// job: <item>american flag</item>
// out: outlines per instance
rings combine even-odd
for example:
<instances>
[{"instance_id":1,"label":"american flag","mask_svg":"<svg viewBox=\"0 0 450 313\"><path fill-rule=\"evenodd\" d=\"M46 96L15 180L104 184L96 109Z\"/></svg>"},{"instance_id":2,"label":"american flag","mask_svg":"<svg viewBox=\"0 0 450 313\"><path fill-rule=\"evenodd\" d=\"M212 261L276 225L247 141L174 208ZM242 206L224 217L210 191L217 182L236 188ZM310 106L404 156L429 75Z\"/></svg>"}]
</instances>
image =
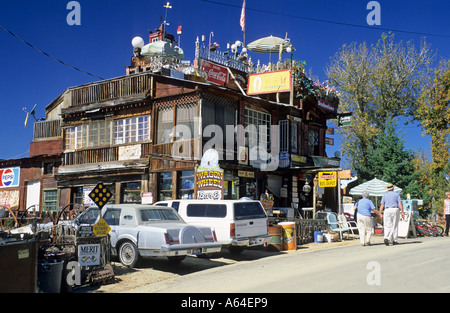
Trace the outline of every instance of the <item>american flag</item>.
<instances>
[{"instance_id":1,"label":"american flag","mask_svg":"<svg viewBox=\"0 0 450 313\"><path fill-rule=\"evenodd\" d=\"M242 31L245 31L245 0L243 1L243 5L241 13L240 21L240 25L242 29Z\"/></svg>"}]
</instances>

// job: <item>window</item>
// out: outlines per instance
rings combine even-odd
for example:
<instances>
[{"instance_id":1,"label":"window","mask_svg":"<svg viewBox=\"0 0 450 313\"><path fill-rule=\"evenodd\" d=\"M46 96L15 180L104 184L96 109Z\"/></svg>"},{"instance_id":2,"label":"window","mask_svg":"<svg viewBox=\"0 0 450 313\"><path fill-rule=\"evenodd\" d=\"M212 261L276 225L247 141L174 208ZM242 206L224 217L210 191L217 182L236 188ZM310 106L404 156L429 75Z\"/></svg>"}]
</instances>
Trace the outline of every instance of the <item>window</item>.
<instances>
[{"instance_id":1,"label":"window","mask_svg":"<svg viewBox=\"0 0 450 313\"><path fill-rule=\"evenodd\" d=\"M176 221L180 220L176 213L171 209L146 209L144 210L140 210L141 218L142 222L155 221Z\"/></svg>"},{"instance_id":2,"label":"window","mask_svg":"<svg viewBox=\"0 0 450 313\"><path fill-rule=\"evenodd\" d=\"M57 189L47 189L43 190L43 206L47 208L48 210L53 211L57 211L58 207L58 200Z\"/></svg>"},{"instance_id":3,"label":"window","mask_svg":"<svg viewBox=\"0 0 450 313\"><path fill-rule=\"evenodd\" d=\"M173 142L173 140L180 140L181 138L186 139L196 138L198 135L198 131L196 125L198 114L198 102L193 102L176 105L176 122L174 126L174 106L166 106L158 108L157 143L160 144ZM176 130L178 134L173 134L173 129L175 125L178 126L183 126ZM189 130L190 134L182 132L187 128Z\"/></svg>"},{"instance_id":4,"label":"window","mask_svg":"<svg viewBox=\"0 0 450 313\"><path fill-rule=\"evenodd\" d=\"M311 155L319 155L319 134L318 130L314 129L310 129L308 135L308 154Z\"/></svg>"},{"instance_id":5,"label":"window","mask_svg":"<svg viewBox=\"0 0 450 313\"><path fill-rule=\"evenodd\" d=\"M235 203L234 206L234 211L236 220L248 219L251 218L265 218L267 217L265 212L263 208L260 204L259 202L246 202L244 203Z\"/></svg>"},{"instance_id":6,"label":"window","mask_svg":"<svg viewBox=\"0 0 450 313\"><path fill-rule=\"evenodd\" d=\"M150 116L143 116L139 117L135 117L126 119L118 120L114 121L114 143L117 144L130 143L150 140Z\"/></svg>"},{"instance_id":7,"label":"window","mask_svg":"<svg viewBox=\"0 0 450 313\"><path fill-rule=\"evenodd\" d=\"M66 129L66 142L65 149L71 150L78 149L82 147L82 142L81 138L82 132L82 126L75 126L77 127L73 127Z\"/></svg>"},{"instance_id":8,"label":"window","mask_svg":"<svg viewBox=\"0 0 450 313\"><path fill-rule=\"evenodd\" d=\"M193 199L194 197L194 171L192 170L190 171L184 171L178 172L178 190L177 199Z\"/></svg>"},{"instance_id":9,"label":"window","mask_svg":"<svg viewBox=\"0 0 450 313\"><path fill-rule=\"evenodd\" d=\"M122 183L121 185L122 203L141 203L141 182L131 182L127 183Z\"/></svg>"},{"instance_id":10,"label":"window","mask_svg":"<svg viewBox=\"0 0 450 313\"><path fill-rule=\"evenodd\" d=\"M119 225L121 210L122 209L116 209L108 208L103 217L105 221L106 221L108 225L115 226Z\"/></svg>"},{"instance_id":11,"label":"window","mask_svg":"<svg viewBox=\"0 0 450 313\"><path fill-rule=\"evenodd\" d=\"M172 172L166 172L160 174L159 183L159 199L160 201L167 200L171 200L172 198Z\"/></svg>"},{"instance_id":12,"label":"window","mask_svg":"<svg viewBox=\"0 0 450 313\"><path fill-rule=\"evenodd\" d=\"M187 216L192 217L203 217L220 218L224 218L227 214L227 209L226 205L212 204L189 204L187 207Z\"/></svg>"},{"instance_id":13,"label":"window","mask_svg":"<svg viewBox=\"0 0 450 313\"><path fill-rule=\"evenodd\" d=\"M94 225L99 214L99 209L97 208L92 208L87 211L83 212L78 219L77 223L78 225L83 224L89 224Z\"/></svg>"},{"instance_id":14,"label":"window","mask_svg":"<svg viewBox=\"0 0 450 313\"><path fill-rule=\"evenodd\" d=\"M254 110L249 109L245 109L245 124L244 126L248 132L248 147L251 148L255 146L264 147L268 152L270 149L269 143L270 141L271 115L266 113ZM249 127L250 124L254 127Z\"/></svg>"}]
</instances>

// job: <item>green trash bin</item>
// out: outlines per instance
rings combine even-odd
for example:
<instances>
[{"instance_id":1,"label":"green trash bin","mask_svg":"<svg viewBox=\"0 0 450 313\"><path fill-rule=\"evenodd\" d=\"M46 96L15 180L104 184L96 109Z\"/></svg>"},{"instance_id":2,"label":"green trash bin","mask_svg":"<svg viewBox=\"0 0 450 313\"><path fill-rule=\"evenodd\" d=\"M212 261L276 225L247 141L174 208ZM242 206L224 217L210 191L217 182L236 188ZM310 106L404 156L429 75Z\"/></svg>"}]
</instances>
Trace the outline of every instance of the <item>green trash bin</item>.
<instances>
[{"instance_id":1,"label":"green trash bin","mask_svg":"<svg viewBox=\"0 0 450 313\"><path fill-rule=\"evenodd\" d=\"M39 293L60 293L61 289L62 275L63 271L64 261L56 259L45 259L43 260L38 260L38 268L37 291Z\"/></svg>"}]
</instances>

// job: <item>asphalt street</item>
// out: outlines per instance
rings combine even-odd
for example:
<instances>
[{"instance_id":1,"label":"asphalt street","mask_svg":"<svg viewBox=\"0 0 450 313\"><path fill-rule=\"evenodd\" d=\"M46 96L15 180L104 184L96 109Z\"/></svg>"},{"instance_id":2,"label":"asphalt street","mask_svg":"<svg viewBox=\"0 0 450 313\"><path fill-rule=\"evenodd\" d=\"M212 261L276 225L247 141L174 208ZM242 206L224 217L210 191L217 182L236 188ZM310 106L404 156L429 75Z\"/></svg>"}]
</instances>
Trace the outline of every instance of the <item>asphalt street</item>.
<instances>
[{"instance_id":1,"label":"asphalt street","mask_svg":"<svg viewBox=\"0 0 450 313\"><path fill-rule=\"evenodd\" d=\"M423 293L450 292L450 268L448 264L450 257L450 241L449 237L400 239L397 246L385 246L380 235L371 246L362 246L358 244L314 251L295 251L262 259L239 262L228 266L213 268L131 290L131 292L194 293L301 293L306 292L333 293L337 292L366 293L407 293L414 292Z\"/></svg>"}]
</instances>

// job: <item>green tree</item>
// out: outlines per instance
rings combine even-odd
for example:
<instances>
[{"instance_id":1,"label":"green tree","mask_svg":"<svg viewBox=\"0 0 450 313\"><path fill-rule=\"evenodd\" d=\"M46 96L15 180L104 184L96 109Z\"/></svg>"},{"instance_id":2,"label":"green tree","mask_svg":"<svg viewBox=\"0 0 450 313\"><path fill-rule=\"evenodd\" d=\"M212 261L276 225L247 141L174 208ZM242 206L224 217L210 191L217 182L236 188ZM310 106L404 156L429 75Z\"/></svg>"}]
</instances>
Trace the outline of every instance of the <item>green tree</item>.
<instances>
[{"instance_id":1,"label":"green tree","mask_svg":"<svg viewBox=\"0 0 450 313\"><path fill-rule=\"evenodd\" d=\"M390 123L383 133L382 131L378 136L374 145L368 148L367 165L364 165L358 168L359 175L359 179L365 180L369 180L376 177L377 178L394 184L403 189L404 189L404 193L408 192L408 188L412 190L414 186L410 184L414 179L414 164L413 162L414 156L413 152L409 150L405 150L404 141L398 137L395 125L395 123Z\"/></svg>"},{"instance_id":2,"label":"green tree","mask_svg":"<svg viewBox=\"0 0 450 313\"><path fill-rule=\"evenodd\" d=\"M344 46L331 58L331 62L326 71L329 83L339 90L340 96L339 112L352 112L352 125L348 127L341 127L338 132L342 139L343 144L341 148L343 156L347 159L350 168L360 177L359 169L363 169L369 166L370 151L376 150L377 136L385 131L386 127L392 123L397 116L410 116L416 107L416 100L430 72L430 66L434 60L430 50L425 41L418 50L412 42L395 42L393 34L383 34L380 40L374 45L369 46L365 43L360 44L354 43Z\"/></svg>"}]
</instances>

